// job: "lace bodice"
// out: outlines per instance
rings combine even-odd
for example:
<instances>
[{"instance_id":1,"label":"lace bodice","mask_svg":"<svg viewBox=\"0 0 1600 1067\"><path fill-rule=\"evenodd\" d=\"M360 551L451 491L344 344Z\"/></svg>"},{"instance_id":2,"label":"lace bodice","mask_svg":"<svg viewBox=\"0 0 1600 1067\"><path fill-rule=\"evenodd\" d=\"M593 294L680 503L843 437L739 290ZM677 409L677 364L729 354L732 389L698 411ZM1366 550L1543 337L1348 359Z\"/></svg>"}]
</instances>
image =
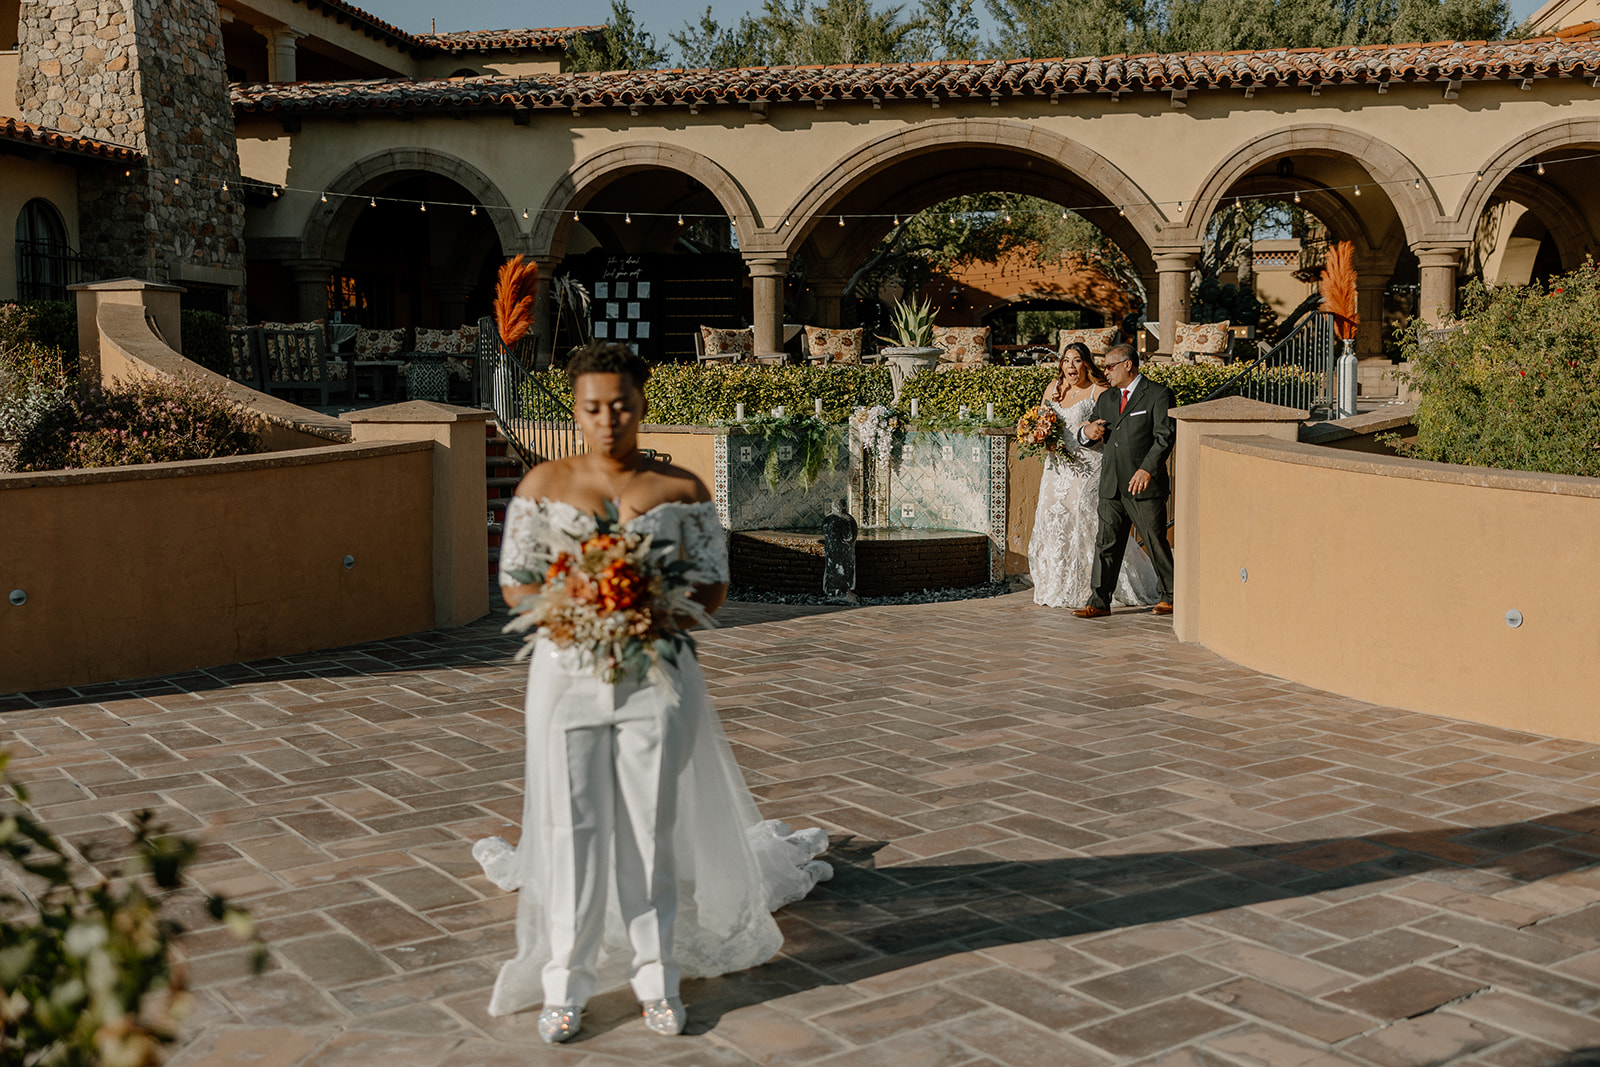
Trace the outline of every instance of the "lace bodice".
<instances>
[{"instance_id":1,"label":"lace bodice","mask_svg":"<svg viewBox=\"0 0 1600 1067\"><path fill-rule=\"evenodd\" d=\"M712 584L729 581L727 539L712 501L696 503L665 502L622 523L630 531L672 541L680 547L680 558L687 560ZM595 530L595 517L568 503L513 496L507 508L500 552L500 585L518 585L511 572L533 568L537 547L544 541L546 527L553 526L566 534L582 536Z\"/></svg>"},{"instance_id":2,"label":"lace bodice","mask_svg":"<svg viewBox=\"0 0 1600 1067\"><path fill-rule=\"evenodd\" d=\"M1054 467L1075 466L1084 474L1098 478L1102 455L1098 449L1081 444L1077 437L1077 428L1087 421L1093 409L1094 399L1090 397L1081 400L1066 408L1056 401L1046 398L1045 403L1062 419L1063 433L1063 446L1059 453L1050 457L1050 465Z\"/></svg>"}]
</instances>

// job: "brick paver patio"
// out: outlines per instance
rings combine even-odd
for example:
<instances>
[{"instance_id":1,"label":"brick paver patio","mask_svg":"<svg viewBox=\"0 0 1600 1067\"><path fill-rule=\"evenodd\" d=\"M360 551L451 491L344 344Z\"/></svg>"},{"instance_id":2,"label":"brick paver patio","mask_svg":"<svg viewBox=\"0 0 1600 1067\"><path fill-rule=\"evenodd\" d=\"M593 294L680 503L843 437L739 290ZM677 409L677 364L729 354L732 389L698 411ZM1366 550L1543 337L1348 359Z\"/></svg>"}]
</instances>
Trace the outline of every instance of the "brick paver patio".
<instances>
[{"instance_id":1,"label":"brick paver patio","mask_svg":"<svg viewBox=\"0 0 1600 1067\"><path fill-rule=\"evenodd\" d=\"M341 651L122 685L0 699L5 739L46 820L76 843L117 840L123 813L147 806L208 840L196 878L249 904L273 947L268 973L247 978L244 952L214 928L188 938L198 999L175 1063L275 1065L744 1064L914 1065L1205 1064L1550 1065L1600 1041L1600 748L1365 705L1250 672L1172 638L1169 624L1141 613L1087 623L1013 595L990 600L839 611L731 604L701 647L715 698L751 783L768 814L831 831L838 878L783 914L785 955L754 971L686 985L692 1034L668 1040L645 1031L626 991L598 997L571 1045L542 1047L530 1013L496 1021L483 1012L496 965L511 953L514 901L476 873L469 842L509 828L520 813L523 671L494 621Z\"/></svg>"}]
</instances>

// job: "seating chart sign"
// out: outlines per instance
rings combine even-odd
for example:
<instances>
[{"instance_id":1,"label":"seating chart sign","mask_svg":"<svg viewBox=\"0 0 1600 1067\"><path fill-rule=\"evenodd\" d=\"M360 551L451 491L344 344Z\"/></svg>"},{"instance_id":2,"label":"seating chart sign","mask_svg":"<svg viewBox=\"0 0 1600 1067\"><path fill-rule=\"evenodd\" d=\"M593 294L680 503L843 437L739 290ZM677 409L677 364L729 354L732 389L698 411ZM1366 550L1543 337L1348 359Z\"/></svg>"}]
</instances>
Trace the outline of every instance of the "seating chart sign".
<instances>
[{"instance_id":1,"label":"seating chart sign","mask_svg":"<svg viewBox=\"0 0 1600 1067\"><path fill-rule=\"evenodd\" d=\"M627 344L646 358L654 360L658 354L660 333L656 325L659 301L659 284L653 277L644 257L636 255L608 257L601 279L594 282L591 306L593 336L599 341L611 341Z\"/></svg>"}]
</instances>

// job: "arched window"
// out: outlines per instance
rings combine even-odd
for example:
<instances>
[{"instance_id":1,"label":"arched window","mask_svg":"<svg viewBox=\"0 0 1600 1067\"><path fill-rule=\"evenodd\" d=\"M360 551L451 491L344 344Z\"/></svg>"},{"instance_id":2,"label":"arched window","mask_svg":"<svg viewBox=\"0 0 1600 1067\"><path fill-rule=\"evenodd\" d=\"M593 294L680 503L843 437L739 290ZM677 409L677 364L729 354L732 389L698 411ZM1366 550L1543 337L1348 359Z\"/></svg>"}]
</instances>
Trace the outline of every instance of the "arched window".
<instances>
[{"instance_id":1,"label":"arched window","mask_svg":"<svg viewBox=\"0 0 1600 1067\"><path fill-rule=\"evenodd\" d=\"M55 207L44 199L35 198L26 203L18 217L15 230L16 243L18 300L40 299L63 300L67 298L67 286L79 280L80 258L68 244L65 225Z\"/></svg>"}]
</instances>

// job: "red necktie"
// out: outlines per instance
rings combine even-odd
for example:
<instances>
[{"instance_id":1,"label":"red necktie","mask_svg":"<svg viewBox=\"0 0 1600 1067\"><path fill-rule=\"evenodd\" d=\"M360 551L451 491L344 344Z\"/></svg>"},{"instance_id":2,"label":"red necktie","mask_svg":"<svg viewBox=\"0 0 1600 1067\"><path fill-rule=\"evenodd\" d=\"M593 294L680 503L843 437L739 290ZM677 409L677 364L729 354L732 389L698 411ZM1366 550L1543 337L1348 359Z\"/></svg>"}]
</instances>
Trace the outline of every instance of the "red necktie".
<instances>
[{"instance_id":1,"label":"red necktie","mask_svg":"<svg viewBox=\"0 0 1600 1067\"><path fill-rule=\"evenodd\" d=\"M1126 407L1128 403L1130 390L1125 389L1121 391L1121 400L1119 408L1119 413L1125 412Z\"/></svg>"}]
</instances>

